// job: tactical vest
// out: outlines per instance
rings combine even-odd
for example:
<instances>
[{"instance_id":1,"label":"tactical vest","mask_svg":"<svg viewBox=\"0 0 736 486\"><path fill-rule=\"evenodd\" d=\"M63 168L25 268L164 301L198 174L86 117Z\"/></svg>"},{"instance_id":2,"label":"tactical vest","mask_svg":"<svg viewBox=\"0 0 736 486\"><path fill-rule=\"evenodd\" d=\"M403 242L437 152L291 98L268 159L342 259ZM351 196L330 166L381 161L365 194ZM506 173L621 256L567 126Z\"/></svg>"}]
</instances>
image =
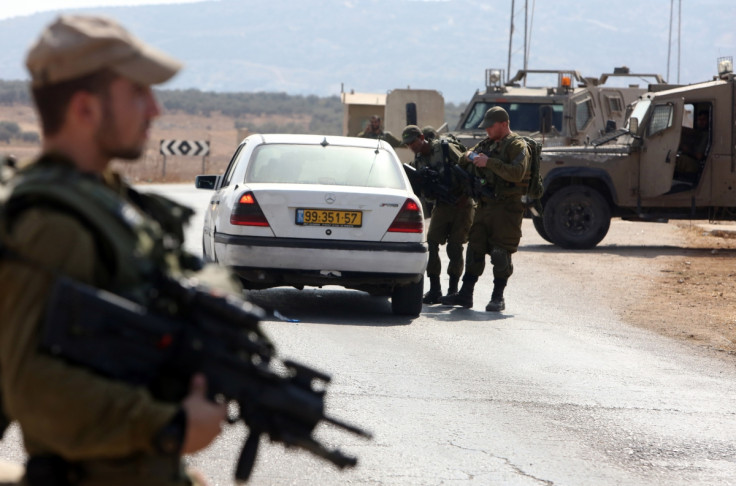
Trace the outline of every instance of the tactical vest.
<instances>
[{"instance_id":1,"label":"tactical vest","mask_svg":"<svg viewBox=\"0 0 736 486\"><path fill-rule=\"evenodd\" d=\"M417 168L427 166L439 173L444 185L448 187L454 196L460 197L464 195L463 187L457 179L450 168L454 163L449 157L449 145L452 141L441 138L430 141L431 151L428 156L417 156L417 164Z\"/></svg>"},{"instance_id":2,"label":"tactical vest","mask_svg":"<svg viewBox=\"0 0 736 486\"><path fill-rule=\"evenodd\" d=\"M160 196L142 194L121 183L119 193L95 176L80 173L60 157L45 156L29 167L18 172L0 193L0 230L0 246L7 246L10 250L4 257L22 256L22 248L13 248L7 233L14 220L25 210L34 207L47 207L74 215L93 234L100 257L110 276L110 282L95 282L102 288L145 304L157 270L178 276L184 269L196 269L199 260L180 251L183 240L183 224L193 214L192 210Z\"/></svg>"},{"instance_id":3,"label":"tactical vest","mask_svg":"<svg viewBox=\"0 0 736 486\"><path fill-rule=\"evenodd\" d=\"M526 193L529 186L529 182L530 174L528 167L521 182L517 182L507 181L491 171L485 171L488 186L493 186L496 196L514 195L515 194L522 195ZM486 154L487 156L499 159L506 163L512 162L507 159L506 151L511 143L519 138L524 142L524 138L514 133L504 138L500 143L489 139L481 141L475 151ZM526 147L527 153L529 149Z\"/></svg>"}]
</instances>

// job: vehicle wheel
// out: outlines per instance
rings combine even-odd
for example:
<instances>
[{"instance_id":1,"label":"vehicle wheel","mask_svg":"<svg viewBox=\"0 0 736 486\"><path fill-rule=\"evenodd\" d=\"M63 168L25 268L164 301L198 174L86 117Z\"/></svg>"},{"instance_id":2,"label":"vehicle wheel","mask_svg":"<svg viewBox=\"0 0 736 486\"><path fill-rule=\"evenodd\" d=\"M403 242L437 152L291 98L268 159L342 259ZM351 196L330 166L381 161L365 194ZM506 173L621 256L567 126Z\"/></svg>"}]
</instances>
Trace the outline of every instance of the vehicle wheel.
<instances>
[{"instance_id":1,"label":"vehicle wheel","mask_svg":"<svg viewBox=\"0 0 736 486\"><path fill-rule=\"evenodd\" d=\"M553 243L546 231L544 227L544 221L543 217L536 217L532 216L533 225L538 233L542 238L548 242Z\"/></svg>"},{"instance_id":2,"label":"vehicle wheel","mask_svg":"<svg viewBox=\"0 0 736 486\"><path fill-rule=\"evenodd\" d=\"M584 186L575 185L563 188L551 196L544 208L543 224L544 230L554 244L567 249L586 249L595 247L606 235L610 227L611 211L607 202L596 189Z\"/></svg>"},{"instance_id":3,"label":"vehicle wheel","mask_svg":"<svg viewBox=\"0 0 736 486\"><path fill-rule=\"evenodd\" d=\"M424 286L424 277L418 282L394 287L391 298L391 305L393 314L398 315L418 316L422 308L422 301Z\"/></svg>"}]
</instances>

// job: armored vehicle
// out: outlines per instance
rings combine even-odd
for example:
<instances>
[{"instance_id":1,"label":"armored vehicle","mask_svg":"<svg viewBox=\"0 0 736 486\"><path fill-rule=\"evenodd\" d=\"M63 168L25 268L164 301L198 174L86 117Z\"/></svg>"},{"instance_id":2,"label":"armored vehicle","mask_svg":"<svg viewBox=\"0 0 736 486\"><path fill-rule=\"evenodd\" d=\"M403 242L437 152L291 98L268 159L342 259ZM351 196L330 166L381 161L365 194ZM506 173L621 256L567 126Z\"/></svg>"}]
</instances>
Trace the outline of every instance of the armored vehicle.
<instances>
[{"instance_id":1,"label":"armored vehicle","mask_svg":"<svg viewBox=\"0 0 736 486\"><path fill-rule=\"evenodd\" d=\"M594 247L606 236L612 216L634 221L665 221L672 219L736 220L736 129L733 121L736 114L736 83L730 58L719 61L719 75L706 82L645 93L628 108L624 126L600 137L583 146L546 148L542 153L541 173L544 177L543 216L534 218L535 227L542 237L563 248L581 249Z\"/></svg>"},{"instance_id":2,"label":"armored vehicle","mask_svg":"<svg viewBox=\"0 0 736 486\"><path fill-rule=\"evenodd\" d=\"M651 84L665 84L664 78L657 74L632 74L627 67L614 68L614 73L604 74L597 78L583 77L577 70L519 70L515 76L503 84L504 71L499 69L487 69L485 74L486 82L485 91L477 91L468 104L453 132L466 146L471 147L487 135L483 129L478 128L486 111L493 106L500 106L510 113L510 127L512 131L538 139L546 146L582 145L606 132L621 126L624 119L626 106L647 90ZM530 74L538 78L556 78L556 84L551 86L530 87L526 85ZM639 87L638 81L647 81L647 85ZM616 86L623 82L626 86Z\"/></svg>"}]
</instances>

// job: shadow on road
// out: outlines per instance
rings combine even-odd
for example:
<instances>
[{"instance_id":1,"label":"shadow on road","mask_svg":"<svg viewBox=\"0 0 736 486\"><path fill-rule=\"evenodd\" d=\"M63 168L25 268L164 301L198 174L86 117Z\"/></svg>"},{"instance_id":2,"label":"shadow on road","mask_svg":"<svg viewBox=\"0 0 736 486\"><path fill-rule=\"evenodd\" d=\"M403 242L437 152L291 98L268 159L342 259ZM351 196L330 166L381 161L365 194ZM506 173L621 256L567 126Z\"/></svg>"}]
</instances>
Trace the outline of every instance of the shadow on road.
<instances>
[{"instance_id":1,"label":"shadow on road","mask_svg":"<svg viewBox=\"0 0 736 486\"><path fill-rule=\"evenodd\" d=\"M564 249L556 246L540 244L541 245L527 245L519 247L519 253L527 252L557 254L558 255L576 255L581 256L589 254L607 254L625 257L640 257L652 258L660 256L677 256L710 257L717 255L728 257L736 256L736 249L712 248L695 248L664 245L636 245L630 246L608 245L600 245L592 249L578 250Z\"/></svg>"},{"instance_id":2,"label":"shadow on road","mask_svg":"<svg viewBox=\"0 0 736 486\"><path fill-rule=\"evenodd\" d=\"M363 292L338 288L328 289L309 288L302 290L284 287L264 290L249 290L246 295L249 301L265 309L268 313L267 321L285 320L274 314L274 310L288 319L295 320L301 323L310 323L367 326L398 326L412 324L413 318L392 315L390 300L386 297L375 297Z\"/></svg>"},{"instance_id":3,"label":"shadow on road","mask_svg":"<svg viewBox=\"0 0 736 486\"><path fill-rule=\"evenodd\" d=\"M450 322L473 321L500 321L515 317L511 314L492 312L487 312L483 310L485 306L485 301L481 302L480 301L475 304L481 310L473 309L468 309L460 307L451 307L442 305L424 306L422 311L422 315L438 321Z\"/></svg>"},{"instance_id":4,"label":"shadow on road","mask_svg":"<svg viewBox=\"0 0 736 486\"><path fill-rule=\"evenodd\" d=\"M374 297L364 292L340 289L310 289L300 290L284 287L271 289L246 292L248 300L267 311L266 321L273 322L283 321L288 322L384 327L389 326L400 326L412 324L413 318L392 315L390 300L386 297ZM486 301L477 303L479 310L439 305L423 306L422 317L445 322L478 321L494 321L512 318L514 314L490 313L483 310Z\"/></svg>"}]
</instances>

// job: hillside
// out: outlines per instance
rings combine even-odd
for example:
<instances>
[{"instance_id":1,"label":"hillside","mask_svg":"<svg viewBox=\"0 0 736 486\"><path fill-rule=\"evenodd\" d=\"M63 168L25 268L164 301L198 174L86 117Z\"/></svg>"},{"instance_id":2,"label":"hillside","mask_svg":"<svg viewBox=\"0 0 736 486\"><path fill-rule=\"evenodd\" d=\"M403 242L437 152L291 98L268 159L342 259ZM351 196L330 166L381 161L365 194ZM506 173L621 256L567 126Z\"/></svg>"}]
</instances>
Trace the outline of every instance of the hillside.
<instances>
[{"instance_id":1,"label":"hillside","mask_svg":"<svg viewBox=\"0 0 736 486\"><path fill-rule=\"evenodd\" d=\"M315 133L331 135L342 135L342 104L337 96L326 97L291 95L283 93L218 93L193 90L157 90L157 96L163 107L163 115L153 123L148 149L138 164L118 164L117 168L134 181L187 181L203 171L201 157L167 157L164 171L164 158L159 152L160 140L210 140L211 153L204 163L206 172L220 172L224 170L237 144L246 133L264 132L279 133ZM28 93L27 82L0 82L0 155L12 154L21 159L31 159L38 151L39 143L26 135L33 135L37 141L40 130ZM446 121L454 126L464 106L447 103L445 109ZM4 127L13 127L13 133L4 132Z\"/></svg>"}]
</instances>

